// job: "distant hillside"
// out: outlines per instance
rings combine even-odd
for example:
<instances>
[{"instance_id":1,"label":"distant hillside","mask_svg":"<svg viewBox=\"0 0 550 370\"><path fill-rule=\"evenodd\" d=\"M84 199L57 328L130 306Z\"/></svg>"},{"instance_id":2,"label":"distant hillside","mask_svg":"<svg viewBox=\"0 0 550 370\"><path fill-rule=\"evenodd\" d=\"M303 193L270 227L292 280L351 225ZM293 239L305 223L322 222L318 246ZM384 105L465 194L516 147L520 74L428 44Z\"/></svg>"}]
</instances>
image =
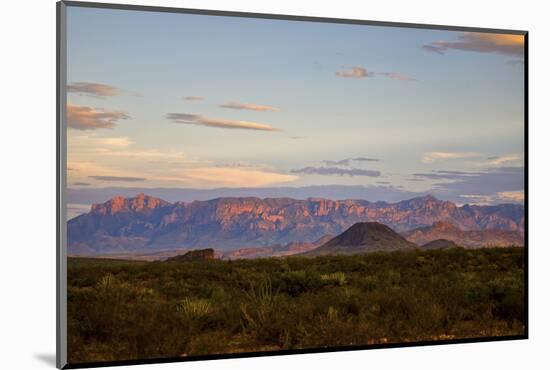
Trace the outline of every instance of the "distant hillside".
<instances>
[{"instance_id":1,"label":"distant hillside","mask_svg":"<svg viewBox=\"0 0 550 370\"><path fill-rule=\"evenodd\" d=\"M208 249L194 250L189 251L183 254L168 258L167 261L190 261L207 260L211 260L215 258L215 251L209 247Z\"/></svg>"},{"instance_id":2,"label":"distant hillside","mask_svg":"<svg viewBox=\"0 0 550 370\"><path fill-rule=\"evenodd\" d=\"M283 245L279 245L264 247L257 247L243 248L222 253L222 259L252 259L256 258L279 257L288 256L303 253L317 248L333 238L333 235L327 235L312 243L304 242L294 242Z\"/></svg>"},{"instance_id":3,"label":"distant hillside","mask_svg":"<svg viewBox=\"0 0 550 370\"><path fill-rule=\"evenodd\" d=\"M358 222L380 222L399 232L427 226L439 221L451 222L464 230L498 230L523 232L524 218L524 206L508 204L496 206L457 206L451 202L439 200L431 196L416 198L396 203L372 202L361 200L331 200L320 198L301 200L289 198L221 198L204 201L170 203L144 194L130 198L116 197L106 202L93 205L89 213L78 216L68 221L68 247L70 255L93 255L134 251L154 251L172 249L212 248L223 251L251 247L267 247L292 243L312 243L326 235L338 235ZM440 238L450 239L442 235L421 243Z\"/></svg>"},{"instance_id":4,"label":"distant hillside","mask_svg":"<svg viewBox=\"0 0 550 370\"><path fill-rule=\"evenodd\" d=\"M423 249L444 249L460 247L455 242L445 239L439 239L428 242L420 247Z\"/></svg>"},{"instance_id":5,"label":"distant hillside","mask_svg":"<svg viewBox=\"0 0 550 370\"><path fill-rule=\"evenodd\" d=\"M309 256L326 255L343 254L348 255L379 251L412 250L418 247L416 244L408 241L387 226L376 222L367 222L365 223L356 223L347 230L329 241L320 247L303 254Z\"/></svg>"},{"instance_id":6,"label":"distant hillside","mask_svg":"<svg viewBox=\"0 0 550 370\"><path fill-rule=\"evenodd\" d=\"M470 248L489 247L520 246L524 246L524 237L520 232L503 230L462 230L455 225L449 222L436 222L431 226L418 228L402 234L409 241L422 245L438 239L444 239L452 241L461 246Z\"/></svg>"}]
</instances>

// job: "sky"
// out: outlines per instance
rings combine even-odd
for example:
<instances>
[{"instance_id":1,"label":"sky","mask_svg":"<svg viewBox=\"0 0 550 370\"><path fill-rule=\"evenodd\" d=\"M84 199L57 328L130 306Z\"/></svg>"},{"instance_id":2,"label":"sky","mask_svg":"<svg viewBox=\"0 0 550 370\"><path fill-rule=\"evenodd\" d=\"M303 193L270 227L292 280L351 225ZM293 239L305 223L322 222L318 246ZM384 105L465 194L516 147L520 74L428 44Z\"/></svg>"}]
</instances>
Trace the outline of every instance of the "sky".
<instances>
[{"instance_id":1,"label":"sky","mask_svg":"<svg viewBox=\"0 0 550 370\"><path fill-rule=\"evenodd\" d=\"M524 91L523 36L515 35L197 15L68 7L68 52L67 59L68 188L74 193L87 194L104 188L159 189L221 189L249 189L258 194L258 189L332 187L345 190L333 196L346 197L346 187L364 187L374 200L393 200L427 192L460 203L491 204L523 201L524 123ZM88 204L81 196L76 204Z\"/></svg>"}]
</instances>

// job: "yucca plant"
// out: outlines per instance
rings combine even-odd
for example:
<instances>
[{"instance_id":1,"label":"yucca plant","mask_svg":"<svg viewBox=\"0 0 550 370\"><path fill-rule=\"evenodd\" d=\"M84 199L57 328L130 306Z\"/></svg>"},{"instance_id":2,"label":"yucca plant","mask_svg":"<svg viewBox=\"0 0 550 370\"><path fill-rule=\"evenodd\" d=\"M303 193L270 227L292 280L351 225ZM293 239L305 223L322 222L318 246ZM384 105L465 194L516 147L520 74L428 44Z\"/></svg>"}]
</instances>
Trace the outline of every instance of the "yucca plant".
<instances>
[{"instance_id":1,"label":"yucca plant","mask_svg":"<svg viewBox=\"0 0 550 370\"><path fill-rule=\"evenodd\" d=\"M186 316L192 318L197 318L205 316L211 311L211 304L207 299L202 299L184 298L177 306L177 311L184 314Z\"/></svg>"},{"instance_id":2,"label":"yucca plant","mask_svg":"<svg viewBox=\"0 0 550 370\"><path fill-rule=\"evenodd\" d=\"M345 284L346 280L346 278L345 273L341 272L333 272L335 273L325 274L321 275L321 280L324 281L328 282L332 282L335 284L340 286Z\"/></svg>"}]
</instances>

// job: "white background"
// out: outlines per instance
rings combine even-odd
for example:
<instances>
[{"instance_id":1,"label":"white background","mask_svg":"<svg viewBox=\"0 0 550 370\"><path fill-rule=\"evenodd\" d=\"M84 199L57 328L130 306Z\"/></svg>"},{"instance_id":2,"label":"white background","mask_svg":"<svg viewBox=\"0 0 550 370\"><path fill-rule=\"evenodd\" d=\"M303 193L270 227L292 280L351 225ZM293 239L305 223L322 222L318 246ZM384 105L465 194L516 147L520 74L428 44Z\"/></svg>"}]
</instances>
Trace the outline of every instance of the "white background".
<instances>
[{"instance_id":1,"label":"white background","mask_svg":"<svg viewBox=\"0 0 550 370\"><path fill-rule=\"evenodd\" d=\"M54 367L55 349L55 69L55 0L3 1L2 8L0 57L1 69L0 91L2 95L0 148L1 154L0 237L0 367L6 369L37 369ZM548 198L549 181L548 169L550 132L548 118L549 21L544 1L470 0L453 1L403 0L368 1L242 0L149 1L126 0L136 4L360 19L529 30L530 106L529 230L530 234L530 340L520 341L455 345L242 359L142 366L141 369L275 369L286 368L349 369L376 368L391 369L399 367L410 369L489 369L548 368L550 351L549 254L547 215L550 209Z\"/></svg>"}]
</instances>

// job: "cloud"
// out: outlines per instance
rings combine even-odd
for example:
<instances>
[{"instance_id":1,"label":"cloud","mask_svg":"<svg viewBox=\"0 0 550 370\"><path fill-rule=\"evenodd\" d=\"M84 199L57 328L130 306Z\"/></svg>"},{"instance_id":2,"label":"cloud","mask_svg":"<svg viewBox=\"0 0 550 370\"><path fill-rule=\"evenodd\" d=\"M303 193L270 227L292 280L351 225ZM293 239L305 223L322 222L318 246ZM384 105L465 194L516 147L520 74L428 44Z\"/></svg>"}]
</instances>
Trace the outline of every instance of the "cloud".
<instances>
[{"instance_id":1,"label":"cloud","mask_svg":"<svg viewBox=\"0 0 550 370\"><path fill-rule=\"evenodd\" d=\"M444 48L436 45L430 44L425 44L427 45L423 45L422 48L427 51L435 53L442 55L444 55ZM437 43L436 41L434 44Z\"/></svg>"},{"instance_id":2,"label":"cloud","mask_svg":"<svg viewBox=\"0 0 550 370\"><path fill-rule=\"evenodd\" d=\"M485 172L474 172L463 175L458 174L453 177L450 175L444 180L453 180L449 182L435 184L431 192L445 199L451 199L459 203L463 203L471 200L473 196L491 196L491 204L506 202L520 202L516 192L524 188L524 167L501 167L499 168L490 169ZM479 198L478 201L488 201L490 198Z\"/></svg>"},{"instance_id":3,"label":"cloud","mask_svg":"<svg viewBox=\"0 0 550 370\"><path fill-rule=\"evenodd\" d=\"M481 195L471 194L467 194L465 195L461 195L461 197L466 199L468 204L479 205L489 205L493 203L494 201L494 197L490 195Z\"/></svg>"},{"instance_id":4,"label":"cloud","mask_svg":"<svg viewBox=\"0 0 550 370\"><path fill-rule=\"evenodd\" d=\"M80 182L76 182L71 185L76 186L88 186L92 185L90 183Z\"/></svg>"},{"instance_id":5,"label":"cloud","mask_svg":"<svg viewBox=\"0 0 550 370\"><path fill-rule=\"evenodd\" d=\"M145 181L148 179L141 177L136 177L116 176L87 176L96 180L114 182L114 181L129 182L138 182Z\"/></svg>"},{"instance_id":6,"label":"cloud","mask_svg":"<svg viewBox=\"0 0 550 370\"><path fill-rule=\"evenodd\" d=\"M279 173L266 170L237 167L200 167L186 169L185 172L176 173L168 177L158 177L162 180L183 183L189 186L208 187L212 186L221 187L258 187L294 181L299 177L292 175Z\"/></svg>"},{"instance_id":7,"label":"cloud","mask_svg":"<svg viewBox=\"0 0 550 370\"><path fill-rule=\"evenodd\" d=\"M411 181L421 181L422 179L441 180L458 180L466 178L473 176L478 176L484 174L481 172L473 172L453 171L439 170L435 170L428 173L413 173L414 178L408 180Z\"/></svg>"},{"instance_id":8,"label":"cloud","mask_svg":"<svg viewBox=\"0 0 550 370\"><path fill-rule=\"evenodd\" d=\"M381 75L389 78L393 80L406 81L416 81L416 79L404 74L395 72L377 72L378 75Z\"/></svg>"},{"instance_id":9,"label":"cloud","mask_svg":"<svg viewBox=\"0 0 550 370\"><path fill-rule=\"evenodd\" d=\"M450 50L456 50L476 52L487 53L496 53L510 56L521 57L524 55L524 36L519 35L484 33L467 32L461 34L458 38L458 40L452 41L440 40L421 46L427 51L443 55Z\"/></svg>"},{"instance_id":10,"label":"cloud","mask_svg":"<svg viewBox=\"0 0 550 370\"><path fill-rule=\"evenodd\" d=\"M75 158L92 158L97 161L98 156L107 157L111 157L126 158L144 160L182 160L186 158L183 152L169 149L160 150L152 149L131 149L134 143L129 137L98 137L93 133L88 135L84 134L71 134L68 140L69 150L74 161ZM98 171L91 171L96 173Z\"/></svg>"},{"instance_id":11,"label":"cloud","mask_svg":"<svg viewBox=\"0 0 550 370\"><path fill-rule=\"evenodd\" d=\"M416 81L416 79L404 74L396 72L378 72L368 71L364 68L359 66L355 66L347 69L348 70L337 71L336 74L337 76L347 78L353 78L357 79L369 77L373 77L376 75L383 76L393 80L406 81Z\"/></svg>"},{"instance_id":12,"label":"cloud","mask_svg":"<svg viewBox=\"0 0 550 370\"><path fill-rule=\"evenodd\" d=\"M483 174L483 172L470 172L464 171L446 170L435 170L434 172L442 174L450 175L465 176L470 176Z\"/></svg>"},{"instance_id":13,"label":"cloud","mask_svg":"<svg viewBox=\"0 0 550 370\"><path fill-rule=\"evenodd\" d=\"M348 158L341 160L324 160L323 163L324 163L328 166L349 166L351 162L378 162L381 160L374 158L361 157L357 157L355 158Z\"/></svg>"},{"instance_id":14,"label":"cloud","mask_svg":"<svg viewBox=\"0 0 550 370\"><path fill-rule=\"evenodd\" d=\"M515 191L510 191L498 192L497 194L497 198L502 200L505 201L520 202L524 202L525 196L525 192L522 190L519 190Z\"/></svg>"},{"instance_id":15,"label":"cloud","mask_svg":"<svg viewBox=\"0 0 550 370\"><path fill-rule=\"evenodd\" d=\"M93 108L85 106L80 106L68 104L67 109L67 117L68 127L77 130L92 130L106 128L112 128L121 120L130 118L125 112L119 111L115 111L99 108Z\"/></svg>"},{"instance_id":16,"label":"cloud","mask_svg":"<svg viewBox=\"0 0 550 370\"><path fill-rule=\"evenodd\" d=\"M114 157L122 157L138 159L184 159L184 153L176 151L169 151L147 150L113 150L105 148L96 148L96 152L102 155L106 155Z\"/></svg>"},{"instance_id":17,"label":"cloud","mask_svg":"<svg viewBox=\"0 0 550 370\"><path fill-rule=\"evenodd\" d=\"M77 93L81 94L95 97L100 98L111 97L115 96L120 95L121 91L116 87L104 84L88 82L74 82L74 83L67 85L67 93Z\"/></svg>"},{"instance_id":18,"label":"cloud","mask_svg":"<svg viewBox=\"0 0 550 370\"><path fill-rule=\"evenodd\" d=\"M109 137L105 138L98 138L95 140L99 145L103 145L111 147L122 148L123 148L127 147L132 144L132 141L127 137Z\"/></svg>"},{"instance_id":19,"label":"cloud","mask_svg":"<svg viewBox=\"0 0 550 370\"><path fill-rule=\"evenodd\" d=\"M344 159L342 160L324 160L323 163L324 163L328 166L337 166L341 165L344 166L348 166L350 163L350 159Z\"/></svg>"},{"instance_id":20,"label":"cloud","mask_svg":"<svg viewBox=\"0 0 550 370\"><path fill-rule=\"evenodd\" d=\"M184 100L193 101L200 101L205 99L204 97L198 96L187 96L183 98Z\"/></svg>"},{"instance_id":21,"label":"cloud","mask_svg":"<svg viewBox=\"0 0 550 370\"><path fill-rule=\"evenodd\" d=\"M280 131L280 130L269 125L260 123L244 121L220 119L211 118L193 114L181 113L169 113L165 117L175 123L199 125L203 126L230 129L243 129L248 130L271 131Z\"/></svg>"},{"instance_id":22,"label":"cloud","mask_svg":"<svg viewBox=\"0 0 550 370\"><path fill-rule=\"evenodd\" d=\"M357 79L361 78L372 77L373 73L369 72L364 68L359 66L355 66L348 69L349 70L337 71L336 74L337 76L345 78L353 78Z\"/></svg>"},{"instance_id":23,"label":"cloud","mask_svg":"<svg viewBox=\"0 0 550 370\"><path fill-rule=\"evenodd\" d=\"M228 103L224 104L218 106L220 107L230 109L241 110L262 111L279 111L279 108L274 107L272 106L264 105L240 103Z\"/></svg>"},{"instance_id":24,"label":"cloud","mask_svg":"<svg viewBox=\"0 0 550 370\"><path fill-rule=\"evenodd\" d=\"M507 154L499 156L492 156L487 158L487 161L477 163L477 165L484 166L499 167L510 162L515 162L521 160L522 157L521 154L515 153L511 153L513 154Z\"/></svg>"},{"instance_id":25,"label":"cloud","mask_svg":"<svg viewBox=\"0 0 550 370\"><path fill-rule=\"evenodd\" d=\"M516 191L510 191L498 192L492 195L487 195L471 194L461 195L461 197L471 200L470 204L481 205L489 205L499 203L524 203L525 194L523 190L518 190Z\"/></svg>"},{"instance_id":26,"label":"cloud","mask_svg":"<svg viewBox=\"0 0 550 370\"><path fill-rule=\"evenodd\" d=\"M381 175L380 171L372 170L359 169L355 168L346 169L334 167L304 167L304 168L293 170L291 170L291 173L301 173L311 175L336 175L345 176L343 175L352 176L357 176L378 177Z\"/></svg>"},{"instance_id":27,"label":"cloud","mask_svg":"<svg viewBox=\"0 0 550 370\"><path fill-rule=\"evenodd\" d=\"M74 155L72 155L68 162L68 166L78 170L77 172L70 173L68 179L68 183L79 182L89 182L90 179L109 181L108 179L112 177L115 182L114 178L141 178L148 177L143 170L141 170L134 172L115 167L113 161L107 161L99 162L96 154L90 161L74 159Z\"/></svg>"},{"instance_id":28,"label":"cloud","mask_svg":"<svg viewBox=\"0 0 550 370\"><path fill-rule=\"evenodd\" d=\"M360 161L375 162L379 162L380 160L381 159L372 158L362 157L358 157L356 158L352 158L353 161Z\"/></svg>"},{"instance_id":29,"label":"cloud","mask_svg":"<svg viewBox=\"0 0 550 370\"><path fill-rule=\"evenodd\" d=\"M479 157L480 155L479 153L471 152L428 152L423 154L422 161L425 163L432 163L437 161L446 160L462 159L466 158Z\"/></svg>"}]
</instances>

